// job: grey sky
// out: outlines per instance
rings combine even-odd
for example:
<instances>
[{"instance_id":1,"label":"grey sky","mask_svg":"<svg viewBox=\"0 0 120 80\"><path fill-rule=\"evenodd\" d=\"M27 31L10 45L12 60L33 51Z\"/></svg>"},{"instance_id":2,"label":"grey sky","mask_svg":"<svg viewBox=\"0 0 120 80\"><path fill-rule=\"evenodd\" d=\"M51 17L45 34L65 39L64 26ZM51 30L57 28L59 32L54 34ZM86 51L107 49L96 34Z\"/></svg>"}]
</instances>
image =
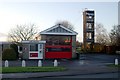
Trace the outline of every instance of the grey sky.
<instances>
[{"instance_id":1,"label":"grey sky","mask_svg":"<svg viewBox=\"0 0 120 80\"><path fill-rule=\"evenodd\" d=\"M120 2L119 0L118 7L118 23L120 26Z\"/></svg>"},{"instance_id":2,"label":"grey sky","mask_svg":"<svg viewBox=\"0 0 120 80\"><path fill-rule=\"evenodd\" d=\"M13 28L18 24L25 24L34 23L38 27L39 31L41 31L50 27L54 26L57 21L62 20L66 20L70 22L74 25L75 29L75 31L79 33L77 37L77 40L82 41L83 33L83 22L82 13L85 8L92 9L96 10L95 11L95 22L102 23L107 30L109 32L112 28L113 25L117 25L118 23L118 3L116 2L7 2L3 3L0 3L0 24L1 30L0 28L0 33L7 35L7 34L11 28ZM3 37L0 37L0 40L3 40Z\"/></svg>"}]
</instances>

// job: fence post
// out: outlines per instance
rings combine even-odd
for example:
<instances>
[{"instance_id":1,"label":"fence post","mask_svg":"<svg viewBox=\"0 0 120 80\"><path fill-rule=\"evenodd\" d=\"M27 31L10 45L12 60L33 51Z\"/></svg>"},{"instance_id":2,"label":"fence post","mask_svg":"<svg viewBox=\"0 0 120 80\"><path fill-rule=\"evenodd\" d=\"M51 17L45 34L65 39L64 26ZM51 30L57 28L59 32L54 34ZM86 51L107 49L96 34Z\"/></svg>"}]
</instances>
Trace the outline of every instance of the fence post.
<instances>
[{"instance_id":1,"label":"fence post","mask_svg":"<svg viewBox=\"0 0 120 80\"><path fill-rule=\"evenodd\" d=\"M6 60L5 63L5 67L8 67L9 65L8 60Z\"/></svg>"},{"instance_id":2,"label":"fence post","mask_svg":"<svg viewBox=\"0 0 120 80\"><path fill-rule=\"evenodd\" d=\"M84 64L84 60L81 60L80 63L82 66Z\"/></svg>"},{"instance_id":3,"label":"fence post","mask_svg":"<svg viewBox=\"0 0 120 80\"><path fill-rule=\"evenodd\" d=\"M22 60L22 67L25 67L26 65L25 60Z\"/></svg>"},{"instance_id":4,"label":"fence post","mask_svg":"<svg viewBox=\"0 0 120 80\"><path fill-rule=\"evenodd\" d=\"M57 60L54 60L54 67L57 67L58 65L58 64Z\"/></svg>"},{"instance_id":5,"label":"fence post","mask_svg":"<svg viewBox=\"0 0 120 80\"><path fill-rule=\"evenodd\" d=\"M42 61L40 59L38 62L38 67L41 67L42 65Z\"/></svg>"},{"instance_id":6,"label":"fence post","mask_svg":"<svg viewBox=\"0 0 120 80\"><path fill-rule=\"evenodd\" d=\"M115 59L115 65L118 65L118 59Z\"/></svg>"}]
</instances>

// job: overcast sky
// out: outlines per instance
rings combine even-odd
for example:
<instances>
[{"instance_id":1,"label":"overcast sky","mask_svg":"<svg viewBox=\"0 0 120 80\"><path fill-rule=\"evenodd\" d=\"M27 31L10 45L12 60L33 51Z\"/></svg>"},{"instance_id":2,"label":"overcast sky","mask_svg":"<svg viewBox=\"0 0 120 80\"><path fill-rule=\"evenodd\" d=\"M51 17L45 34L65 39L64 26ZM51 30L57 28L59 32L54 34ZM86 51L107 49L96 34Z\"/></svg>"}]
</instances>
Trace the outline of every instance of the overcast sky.
<instances>
[{"instance_id":1,"label":"overcast sky","mask_svg":"<svg viewBox=\"0 0 120 80\"><path fill-rule=\"evenodd\" d=\"M62 20L66 20L73 24L76 32L79 33L77 37L77 40L82 41L83 35L83 20L82 13L85 8L92 9L96 10L95 11L95 23L102 23L107 30L109 32L112 28L113 25L117 25L118 23L118 2L3 2L1 3L0 4L0 41L5 41L8 33L12 28L16 27L16 25L25 24L33 23L34 24L38 27L39 31L41 31L53 26L54 26L57 21Z\"/></svg>"},{"instance_id":2,"label":"overcast sky","mask_svg":"<svg viewBox=\"0 0 120 80\"><path fill-rule=\"evenodd\" d=\"M118 23L120 26L120 3L119 1L118 8Z\"/></svg>"}]
</instances>

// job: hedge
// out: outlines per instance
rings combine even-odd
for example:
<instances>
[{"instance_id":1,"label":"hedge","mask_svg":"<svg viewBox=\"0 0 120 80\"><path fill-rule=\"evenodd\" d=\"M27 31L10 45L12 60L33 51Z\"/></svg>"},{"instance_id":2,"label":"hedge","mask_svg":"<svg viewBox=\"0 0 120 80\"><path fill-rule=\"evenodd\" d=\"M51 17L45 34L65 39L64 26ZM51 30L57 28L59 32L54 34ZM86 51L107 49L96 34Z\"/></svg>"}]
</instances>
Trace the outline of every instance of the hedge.
<instances>
[{"instance_id":1,"label":"hedge","mask_svg":"<svg viewBox=\"0 0 120 80\"><path fill-rule=\"evenodd\" d=\"M17 55L15 51L13 50L15 49L10 48L9 49L5 49L2 54L2 59L5 60L16 60L17 59Z\"/></svg>"},{"instance_id":2,"label":"hedge","mask_svg":"<svg viewBox=\"0 0 120 80\"><path fill-rule=\"evenodd\" d=\"M12 44L11 43L10 48L14 49L14 50L16 53L17 58L19 58L18 48L17 44Z\"/></svg>"}]
</instances>

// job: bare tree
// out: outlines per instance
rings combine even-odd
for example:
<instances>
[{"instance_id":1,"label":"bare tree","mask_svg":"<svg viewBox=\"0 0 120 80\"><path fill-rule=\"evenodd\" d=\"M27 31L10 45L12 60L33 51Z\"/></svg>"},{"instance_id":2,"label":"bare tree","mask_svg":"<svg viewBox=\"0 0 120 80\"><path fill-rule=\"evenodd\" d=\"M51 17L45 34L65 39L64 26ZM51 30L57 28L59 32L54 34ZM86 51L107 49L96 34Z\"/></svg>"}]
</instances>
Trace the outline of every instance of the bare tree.
<instances>
[{"instance_id":1,"label":"bare tree","mask_svg":"<svg viewBox=\"0 0 120 80\"><path fill-rule=\"evenodd\" d=\"M29 40L33 39L36 33L37 33L36 29L37 30L34 24L31 24L27 25L17 25L16 28L11 29L11 30L8 35L8 40L16 42L24 40Z\"/></svg>"},{"instance_id":2,"label":"bare tree","mask_svg":"<svg viewBox=\"0 0 120 80\"><path fill-rule=\"evenodd\" d=\"M63 21L59 21L55 24L61 24L65 27L71 29L69 30L74 30L74 26L69 22L65 20Z\"/></svg>"},{"instance_id":3,"label":"bare tree","mask_svg":"<svg viewBox=\"0 0 120 80\"><path fill-rule=\"evenodd\" d=\"M110 38L107 32L107 31L101 23L97 23L96 26L96 30L95 28L96 32L95 38L96 36L96 42L100 44L107 45L110 43Z\"/></svg>"},{"instance_id":4,"label":"bare tree","mask_svg":"<svg viewBox=\"0 0 120 80\"><path fill-rule=\"evenodd\" d=\"M113 45L120 45L120 25L114 25L112 30L111 31L109 35L110 35L111 43Z\"/></svg>"}]
</instances>

